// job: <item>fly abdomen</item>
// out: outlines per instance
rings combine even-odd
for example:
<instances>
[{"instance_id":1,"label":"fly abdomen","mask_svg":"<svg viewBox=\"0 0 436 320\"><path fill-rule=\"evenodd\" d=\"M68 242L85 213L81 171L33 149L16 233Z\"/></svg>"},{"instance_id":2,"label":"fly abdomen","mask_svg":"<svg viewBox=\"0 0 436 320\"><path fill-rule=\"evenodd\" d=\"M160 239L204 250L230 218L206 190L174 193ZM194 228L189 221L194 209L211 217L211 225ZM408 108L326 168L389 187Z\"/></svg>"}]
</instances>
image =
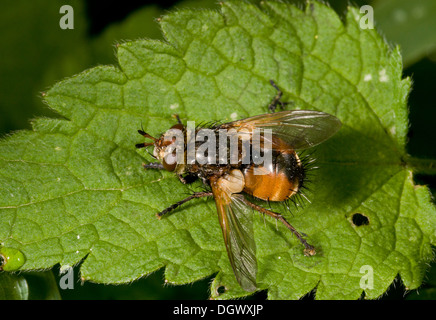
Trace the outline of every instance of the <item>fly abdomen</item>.
<instances>
[{"instance_id":1,"label":"fly abdomen","mask_svg":"<svg viewBox=\"0 0 436 320\"><path fill-rule=\"evenodd\" d=\"M268 201L285 201L297 193L304 180L304 168L297 154L291 150L286 150L278 154L270 166L258 166L252 165L248 167L243 171L245 179L245 186L244 191L249 194L257 198Z\"/></svg>"}]
</instances>

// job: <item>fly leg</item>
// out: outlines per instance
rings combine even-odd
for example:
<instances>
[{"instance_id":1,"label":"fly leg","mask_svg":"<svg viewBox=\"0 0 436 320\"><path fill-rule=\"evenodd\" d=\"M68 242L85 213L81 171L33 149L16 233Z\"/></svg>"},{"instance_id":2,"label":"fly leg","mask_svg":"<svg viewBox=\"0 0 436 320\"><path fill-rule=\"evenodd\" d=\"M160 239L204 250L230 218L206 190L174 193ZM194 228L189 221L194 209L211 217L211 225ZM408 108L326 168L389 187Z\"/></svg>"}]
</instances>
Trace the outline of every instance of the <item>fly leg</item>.
<instances>
[{"instance_id":1,"label":"fly leg","mask_svg":"<svg viewBox=\"0 0 436 320\"><path fill-rule=\"evenodd\" d=\"M181 205L193 199L202 197L213 196L213 193L211 192L197 192L184 199L175 203L162 211L156 214L158 219L161 219L163 215L164 215L180 206Z\"/></svg>"},{"instance_id":2,"label":"fly leg","mask_svg":"<svg viewBox=\"0 0 436 320\"><path fill-rule=\"evenodd\" d=\"M177 176L179 179L183 184L187 184L188 183L186 179L180 174L177 174Z\"/></svg>"},{"instance_id":3,"label":"fly leg","mask_svg":"<svg viewBox=\"0 0 436 320\"><path fill-rule=\"evenodd\" d=\"M244 198L243 200L245 204L246 204L250 207L260 212L268 215L282 222L299 240L303 245L305 248L303 253L307 256L312 256L316 254L316 251L314 247L308 243L298 231L280 214L266 209L258 205L251 203L251 202Z\"/></svg>"},{"instance_id":4,"label":"fly leg","mask_svg":"<svg viewBox=\"0 0 436 320\"><path fill-rule=\"evenodd\" d=\"M280 101L281 97L282 97L283 93L275 83L273 80L270 80L270 84L277 90L277 94L276 95L271 102L268 107L269 111L273 114L276 110L278 103L284 110L284 107L287 103Z\"/></svg>"},{"instance_id":5,"label":"fly leg","mask_svg":"<svg viewBox=\"0 0 436 320\"><path fill-rule=\"evenodd\" d=\"M176 119L179 124L182 124L181 120L178 114L173 114L172 117Z\"/></svg>"},{"instance_id":6,"label":"fly leg","mask_svg":"<svg viewBox=\"0 0 436 320\"><path fill-rule=\"evenodd\" d=\"M164 170L163 164L158 162L152 162L150 163L146 163L148 164L143 163L142 165L144 168L145 169L153 169Z\"/></svg>"},{"instance_id":7,"label":"fly leg","mask_svg":"<svg viewBox=\"0 0 436 320\"><path fill-rule=\"evenodd\" d=\"M180 201L179 201L160 212L156 214L159 219L163 216L163 215L173 210L182 204L187 202L195 198L198 198L208 196L213 196L213 192L196 192L190 196ZM155 162L154 162L146 164L144 163L141 165L146 169L155 169L164 170L163 164ZM190 183L181 175L177 175L180 181L185 184Z\"/></svg>"},{"instance_id":8,"label":"fly leg","mask_svg":"<svg viewBox=\"0 0 436 320\"><path fill-rule=\"evenodd\" d=\"M149 163L144 163L141 165L145 168L143 169L150 169L165 170L165 169L162 163L156 162L153 162ZM184 184L188 184L192 182L193 182L193 177L189 175L188 175L185 177L184 178L181 174L177 174L178 179Z\"/></svg>"}]
</instances>

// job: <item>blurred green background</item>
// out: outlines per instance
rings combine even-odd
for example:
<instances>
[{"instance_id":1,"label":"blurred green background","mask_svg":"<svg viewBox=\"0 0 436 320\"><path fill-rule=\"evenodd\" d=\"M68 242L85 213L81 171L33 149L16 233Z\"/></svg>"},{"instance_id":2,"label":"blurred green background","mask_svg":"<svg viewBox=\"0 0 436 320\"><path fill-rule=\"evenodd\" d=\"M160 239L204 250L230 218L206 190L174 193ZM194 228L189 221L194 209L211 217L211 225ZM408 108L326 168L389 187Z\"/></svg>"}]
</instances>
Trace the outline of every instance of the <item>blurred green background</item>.
<instances>
[{"instance_id":1,"label":"blurred green background","mask_svg":"<svg viewBox=\"0 0 436 320\"><path fill-rule=\"evenodd\" d=\"M115 45L120 42L140 38L163 39L156 18L175 8L190 7L219 9L218 1L206 0L164 1L124 1L117 4L93 1L71 0L58 1L48 0L1 0L0 10L0 133L3 137L17 130L30 129L30 119L43 116L57 117L42 101L41 94L56 82L97 65L116 64ZM433 127L436 123L436 0L386 0L362 1L352 1L357 6L370 4L374 9L376 27L390 44L401 44L404 61L404 75L413 78L413 89L409 97L410 125L408 152L415 157L436 159L436 131ZM59 288L59 270L56 266L52 271L12 274L0 273L0 299L207 299L209 295L209 286L213 276L190 285L173 287L164 284L164 271L160 270L149 276L127 285L101 285L89 283L81 283L75 267L74 290ZM382 299L436 299L436 267L432 266L425 283L418 291L407 292L398 278ZM74 30L62 30L58 25L62 16L59 12L60 7L67 4L74 8ZM417 174L415 178L416 183L429 185L434 196L436 190L436 177ZM346 11L349 0L326 0L342 17ZM266 299L266 292L260 292L249 299ZM304 1L290 1L302 5ZM313 293L305 298L313 299Z\"/></svg>"}]
</instances>

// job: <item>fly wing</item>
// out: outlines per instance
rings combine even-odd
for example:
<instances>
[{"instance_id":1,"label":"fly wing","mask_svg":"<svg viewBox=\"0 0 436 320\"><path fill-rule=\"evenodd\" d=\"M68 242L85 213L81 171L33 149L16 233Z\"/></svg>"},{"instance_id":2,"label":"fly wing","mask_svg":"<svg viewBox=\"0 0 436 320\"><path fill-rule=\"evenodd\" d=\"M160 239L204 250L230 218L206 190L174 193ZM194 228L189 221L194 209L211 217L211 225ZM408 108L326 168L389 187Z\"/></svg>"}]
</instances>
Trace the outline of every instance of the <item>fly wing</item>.
<instances>
[{"instance_id":1,"label":"fly wing","mask_svg":"<svg viewBox=\"0 0 436 320\"><path fill-rule=\"evenodd\" d=\"M331 137L340 129L341 123L339 119L332 115L323 112L307 110L295 110L293 111L285 111L268 114L259 115L221 125L220 128L230 129L234 128L239 132L245 132L252 133L254 129L270 129L273 136L277 137L294 149L306 149L318 145ZM278 143L273 141L273 147Z\"/></svg>"},{"instance_id":2,"label":"fly wing","mask_svg":"<svg viewBox=\"0 0 436 320\"><path fill-rule=\"evenodd\" d=\"M212 188L217 208L218 214L230 263L233 269L235 275L238 282L244 290L251 292L256 290L256 283L257 263L255 255L256 248L253 236L252 211L244 203L241 199L242 194L232 194L221 188L212 184Z\"/></svg>"}]
</instances>

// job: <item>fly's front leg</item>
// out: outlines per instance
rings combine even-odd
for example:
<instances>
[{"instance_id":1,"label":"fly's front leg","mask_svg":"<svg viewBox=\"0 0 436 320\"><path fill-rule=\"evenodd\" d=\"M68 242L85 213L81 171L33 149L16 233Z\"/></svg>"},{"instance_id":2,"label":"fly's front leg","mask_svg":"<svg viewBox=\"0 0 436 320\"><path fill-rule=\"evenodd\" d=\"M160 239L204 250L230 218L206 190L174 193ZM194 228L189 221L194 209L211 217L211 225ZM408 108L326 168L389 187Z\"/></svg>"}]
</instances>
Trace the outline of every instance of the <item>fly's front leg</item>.
<instances>
[{"instance_id":1,"label":"fly's front leg","mask_svg":"<svg viewBox=\"0 0 436 320\"><path fill-rule=\"evenodd\" d=\"M172 211L181 205L193 199L202 197L213 196L213 193L211 192L197 192L182 200L177 202L160 212L156 214L157 218L160 219L161 219L163 215L167 214L168 212Z\"/></svg>"},{"instance_id":2,"label":"fly's front leg","mask_svg":"<svg viewBox=\"0 0 436 320\"><path fill-rule=\"evenodd\" d=\"M152 162L147 164L144 163L141 165L145 168L143 169L153 169L164 170L163 164L161 163L156 162Z\"/></svg>"}]
</instances>

